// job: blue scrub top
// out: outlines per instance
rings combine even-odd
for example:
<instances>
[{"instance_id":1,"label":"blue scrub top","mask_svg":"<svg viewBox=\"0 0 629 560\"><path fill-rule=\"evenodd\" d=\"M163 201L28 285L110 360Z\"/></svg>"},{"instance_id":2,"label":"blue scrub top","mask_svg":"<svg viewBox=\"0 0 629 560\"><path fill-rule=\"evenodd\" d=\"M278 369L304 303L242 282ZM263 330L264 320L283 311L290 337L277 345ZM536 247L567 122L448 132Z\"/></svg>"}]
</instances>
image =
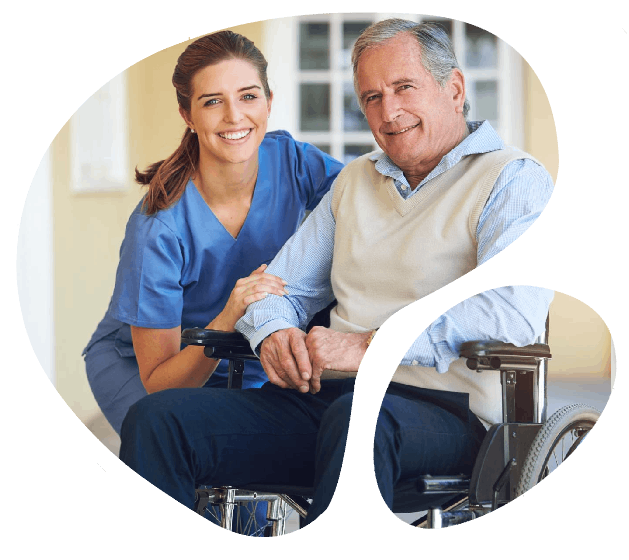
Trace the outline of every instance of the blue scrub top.
<instances>
[{"instance_id":1,"label":"blue scrub top","mask_svg":"<svg viewBox=\"0 0 629 560\"><path fill-rule=\"evenodd\" d=\"M122 357L134 357L130 325L149 328L204 327L222 311L237 280L248 275L263 263L268 264L301 223L306 210L312 210L331 186L343 165L311 145L297 142L285 131L268 132L259 149L259 170L250 210L236 240L227 231L213 213L193 183L189 181L181 198L169 208L148 216L142 212L140 202L129 219L121 249L114 290L107 313L96 329L84 353L96 342L115 332L115 346ZM268 380L260 364L250 361L246 364L243 387L259 386ZM227 376L227 363L223 361L212 376L212 384Z\"/></svg>"}]
</instances>

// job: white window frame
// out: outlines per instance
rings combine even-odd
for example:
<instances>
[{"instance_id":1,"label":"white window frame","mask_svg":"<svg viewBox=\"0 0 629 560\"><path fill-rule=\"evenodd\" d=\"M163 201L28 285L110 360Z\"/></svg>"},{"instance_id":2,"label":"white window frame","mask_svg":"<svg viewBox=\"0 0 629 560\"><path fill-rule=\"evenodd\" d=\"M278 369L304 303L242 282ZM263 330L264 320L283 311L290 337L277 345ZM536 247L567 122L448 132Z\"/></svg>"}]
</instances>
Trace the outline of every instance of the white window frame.
<instances>
[{"instance_id":1,"label":"white window frame","mask_svg":"<svg viewBox=\"0 0 629 560\"><path fill-rule=\"evenodd\" d=\"M296 139L317 144L330 144L331 154L342 162L345 144L372 144L375 150L377 146L370 131L343 132L343 84L347 81L353 82L351 68L344 70L336 68L320 71L303 71L299 69L299 24L303 22L326 22L330 24L330 53L340 53L342 48L342 23L348 21L383 20L393 16L420 22L421 16L414 14L361 14L349 13L312 15L269 20L264 23L263 51L269 63L269 82L274 94L273 108L268 129L287 129ZM468 83L478 80L495 79L498 84L498 122L497 131L507 145L524 146L524 126L523 65L521 56L507 44L498 38L497 69L479 69L467 68L465 62L465 23L452 19L455 53ZM307 132L299 130L299 93L300 83L330 83L331 92L330 121L332 130L324 132ZM468 87L467 95L471 108L467 120L475 120L474 88ZM433 20L439 19L432 16L425 16Z\"/></svg>"}]
</instances>

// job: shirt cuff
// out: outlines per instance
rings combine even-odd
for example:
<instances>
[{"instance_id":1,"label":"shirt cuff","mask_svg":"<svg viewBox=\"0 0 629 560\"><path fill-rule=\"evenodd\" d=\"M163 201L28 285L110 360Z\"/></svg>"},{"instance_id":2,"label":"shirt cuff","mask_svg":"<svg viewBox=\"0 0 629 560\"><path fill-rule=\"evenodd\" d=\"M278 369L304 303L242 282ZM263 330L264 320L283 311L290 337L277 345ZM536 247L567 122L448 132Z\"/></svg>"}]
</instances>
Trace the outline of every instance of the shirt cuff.
<instances>
[{"instance_id":1,"label":"shirt cuff","mask_svg":"<svg viewBox=\"0 0 629 560\"><path fill-rule=\"evenodd\" d=\"M243 329L241 332L249 340L252 350L259 356L256 350L263 340L275 332L281 330L295 327L296 326L282 319L276 319L271 321L270 321L262 326L256 331L248 333Z\"/></svg>"},{"instance_id":2,"label":"shirt cuff","mask_svg":"<svg viewBox=\"0 0 629 560\"><path fill-rule=\"evenodd\" d=\"M450 364L458 358L457 354L453 352L444 337L443 334L442 318L439 318L415 340L401 362L402 365L410 365L436 368L438 373L444 373L448 371Z\"/></svg>"}]
</instances>

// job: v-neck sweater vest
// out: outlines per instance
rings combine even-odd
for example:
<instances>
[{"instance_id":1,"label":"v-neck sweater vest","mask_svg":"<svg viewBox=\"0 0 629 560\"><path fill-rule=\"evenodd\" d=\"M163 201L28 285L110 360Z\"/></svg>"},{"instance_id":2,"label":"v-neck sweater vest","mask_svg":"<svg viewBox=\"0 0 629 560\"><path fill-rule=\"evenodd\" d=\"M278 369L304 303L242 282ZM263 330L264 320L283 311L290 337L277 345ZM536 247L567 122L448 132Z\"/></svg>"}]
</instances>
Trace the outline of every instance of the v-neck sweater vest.
<instances>
[{"instance_id":1,"label":"v-neck sweater vest","mask_svg":"<svg viewBox=\"0 0 629 560\"><path fill-rule=\"evenodd\" d=\"M337 178L332 201L332 211L336 221L335 240L331 278L333 290L338 303L331 315L331 329L343 332L364 332L378 328L392 315L407 305L435 291L477 267L477 250L476 231L482 211L503 168L512 161L531 157L516 148L507 148L490 152L465 156L454 166L426 182L413 196L403 200L394 184L394 180L379 173L369 154L359 158L344 168ZM493 372L478 373L467 369L462 358L451 364L448 372L440 374L433 368L400 364L391 381L423 388L469 393L470 410L488 424L501 421L501 395L499 377ZM324 379L354 376L356 372L340 372L328 370L323 373Z\"/></svg>"}]
</instances>

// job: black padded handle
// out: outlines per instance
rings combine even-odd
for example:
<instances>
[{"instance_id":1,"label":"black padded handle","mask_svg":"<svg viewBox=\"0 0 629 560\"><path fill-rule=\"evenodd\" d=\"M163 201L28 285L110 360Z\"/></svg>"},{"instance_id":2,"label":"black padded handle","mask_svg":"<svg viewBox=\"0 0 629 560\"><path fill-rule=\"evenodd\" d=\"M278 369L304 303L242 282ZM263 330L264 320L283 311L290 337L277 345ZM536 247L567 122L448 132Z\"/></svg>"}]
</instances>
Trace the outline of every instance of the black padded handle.
<instances>
[{"instance_id":1,"label":"black padded handle","mask_svg":"<svg viewBox=\"0 0 629 560\"><path fill-rule=\"evenodd\" d=\"M187 328L182 332L181 339L182 343L188 345L205 346L205 356L222 359L259 360L253 352L248 341L241 333L220 331L200 328Z\"/></svg>"},{"instance_id":2,"label":"black padded handle","mask_svg":"<svg viewBox=\"0 0 629 560\"><path fill-rule=\"evenodd\" d=\"M549 359L552 357L549 346L545 344L536 343L528 346L518 347L510 343L506 343L498 341L469 341L461 345L460 352L460 356L465 358L486 357L525 357L539 359Z\"/></svg>"}]
</instances>

